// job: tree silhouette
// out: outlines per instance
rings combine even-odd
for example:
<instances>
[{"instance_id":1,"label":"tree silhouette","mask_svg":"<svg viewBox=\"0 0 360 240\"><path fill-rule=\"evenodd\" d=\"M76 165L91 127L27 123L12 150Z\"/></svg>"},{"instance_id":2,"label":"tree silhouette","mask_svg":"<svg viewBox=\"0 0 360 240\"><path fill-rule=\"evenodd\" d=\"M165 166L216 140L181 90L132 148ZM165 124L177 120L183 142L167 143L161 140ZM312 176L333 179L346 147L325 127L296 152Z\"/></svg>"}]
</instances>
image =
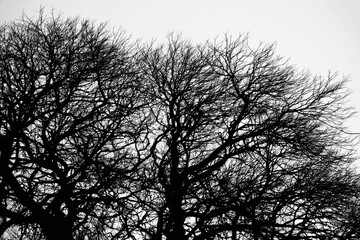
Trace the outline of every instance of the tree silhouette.
<instances>
[{"instance_id":1,"label":"tree silhouette","mask_svg":"<svg viewBox=\"0 0 360 240\"><path fill-rule=\"evenodd\" d=\"M149 106L153 121L149 138L152 144L149 150L150 157L147 166L154 182L152 189L159 200L144 200L152 203L151 208L156 218L157 225L152 234L161 240L163 235L168 239L280 239L293 238L298 239L324 237L332 238L344 234L337 223L346 221L339 206L346 206L353 201L357 191L357 177L347 168L352 159L349 149L352 140L346 136L342 122L350 116L351 112L344 104L346 94L343 81L336 81L333 74L326 79L299 72L274 55L273 46L261 46L255 50L248 47L246 36L234 39L227 37L222 41L196 47L178 37L171 36L167 44L156 48L149 45L143 53L144 62L140 68L148 86L147 96L153 104Z\"/></svg>"},{"instance_id":2,"label":"tree silhouette","mask_svg":"<svg viewBox=\"0 0 360 240\"><path fill-rule=\"evenodd\" d=\"M1 207L0 211L3 221L0 228L3 233L11 225L21 226L23 234L32 235L39 226L43 235L48 239L60 238L65 239L81 239L83 234L89 237L107 235L108 229L118 224L120 216L116 205L122 205L122 199L129 194L131 174L140 163L133 153L135 143L141 131L142 117L139 111L141 104L136 77L131 66L133 60L129 45L124 35L111 35L102 24L97 27L89 21L81 21L77 19L62 19L58 17L46 17L42 14L35 20L24 18L19 22L4 25L1 30L0 70L1 84L0 96L1 142Z\"/></svg>"},{"instance_id":3,"label":"tree silhouette","mask_svg":"<svg viewBox=\"0 0 360 240\"><path fill-rule=\"evenodd\" d=\"M338 80L336 75L321 77L301 72L276 55L273 45L261 45L255 49L249 47L246 36L230 37L196 46L178 36L170 35L166 44L131 44L123 32L115 33L108 31L105 25L96 25L88 20L66 19L40 14L37 19L24 18L20 21L2 25L0 47L0 231L3 239L205 239L348 239L360 237L359 227L358 174L350 167L354 159L354 139L349 135L343 122L352 115L352 110L346 106L346 80Z\"/></svg>"}]
</instances>

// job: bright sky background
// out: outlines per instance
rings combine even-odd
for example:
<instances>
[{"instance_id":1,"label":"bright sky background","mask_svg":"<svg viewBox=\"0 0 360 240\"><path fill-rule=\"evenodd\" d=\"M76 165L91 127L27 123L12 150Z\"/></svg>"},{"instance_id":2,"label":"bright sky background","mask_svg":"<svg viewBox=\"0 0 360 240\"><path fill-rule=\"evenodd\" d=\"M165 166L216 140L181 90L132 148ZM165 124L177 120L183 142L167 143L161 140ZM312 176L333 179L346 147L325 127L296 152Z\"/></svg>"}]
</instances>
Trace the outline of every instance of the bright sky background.
<instances>
[{"instance_id":1,"label":"bright sky background","mask_svg":"<svg viewBox=\"0 0 360 240\"><path fill-rule=\"evenodd\" d=\"M350 76L351 82L348 87L352 90L350 105L354 106L360 114L360 0L217 0L103 0L99 1L91 0L0 0L0 23L20 18L23 12L34 17L42 4L48 14L53 8L56 13L61 13L65 16L78 16L95 20L101 22L107 21L110 26L123 28L135 38L165 40L166 35L170 32L182 33L184 37L189 39L196 43L227 33L237 36L241 33L249 33L250 40L255 46L262 41L266 43L277 42L277 53L287 58L300 69L304 69L316 74L328 75L328 71L338 71L339 77ZM356 117L350 123L353 131L360 132L360 118Z\"/></svg>"}]
</instances>

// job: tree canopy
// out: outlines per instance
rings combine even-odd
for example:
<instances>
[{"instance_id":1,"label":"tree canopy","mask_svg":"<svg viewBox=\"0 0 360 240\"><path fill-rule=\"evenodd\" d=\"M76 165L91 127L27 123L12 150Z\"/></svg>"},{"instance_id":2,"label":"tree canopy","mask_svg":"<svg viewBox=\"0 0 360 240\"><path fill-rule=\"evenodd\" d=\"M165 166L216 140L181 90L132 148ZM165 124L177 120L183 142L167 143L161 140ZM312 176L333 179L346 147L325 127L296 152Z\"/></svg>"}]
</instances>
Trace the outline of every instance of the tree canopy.
<instances>
[{"instance_id":1,"label":"tree canopy","mask_svg":"<svg viewBox=\"0 0 360 240\"><path fill-rule=\"evenodd\" d=\"M35 19L24 17L20 20L4 24L0 28L0 236L4 239L182 239L204 240L211 239L360 239L359 175L353 168L355 140L344 123L354 113L347 103L346 79L341 79L335 74L316 76L297 69L275 53L275 46L261 44L255 48L249 46L247 36L227 36L197 45L171 33L164 44L132 42L124 31L111 32L106 25L76 18L66 18L41 14Z\"/></svg>"}]
</instances>

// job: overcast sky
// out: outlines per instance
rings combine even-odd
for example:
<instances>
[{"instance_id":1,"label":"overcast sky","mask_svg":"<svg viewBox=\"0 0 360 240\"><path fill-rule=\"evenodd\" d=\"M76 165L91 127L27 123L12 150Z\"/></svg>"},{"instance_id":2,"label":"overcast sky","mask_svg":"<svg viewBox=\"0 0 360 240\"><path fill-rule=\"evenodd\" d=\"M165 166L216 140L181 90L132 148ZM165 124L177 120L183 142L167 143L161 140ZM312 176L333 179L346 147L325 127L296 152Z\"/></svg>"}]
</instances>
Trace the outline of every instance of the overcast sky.
<instances>
[{"instance_id":1,"label":"overcast sky","mask_svg":"<svg viewBox=\"0 0 360 240\"><path fill-rule=\"evenodd\" d=\"M287 58L300 69L304 69L316 74L327 75L328 71L338 72L340 77L349 75L352 80L348 87L353 91L350 104L360 112L360 0L250 0L246 1L234 0L137 0L0 0L0 22L10 21L20 17L24 11L28 16L35 16L41 5L45 6L46 14L52 9L57 13L61 13L65 16L79 16L83 18L89 18L101 22L107 21L110 26L121 27L135 38L164 40L168 32L182 32L183 36L190 39L195 43L201 42L226 33L238 36L239 33L248 33L252 43L256 44L261 41L267 43L277 42L277 53ZM360 118L358 117L350 122L353 131L360 132Z\"/></svg>"}]
</instances>

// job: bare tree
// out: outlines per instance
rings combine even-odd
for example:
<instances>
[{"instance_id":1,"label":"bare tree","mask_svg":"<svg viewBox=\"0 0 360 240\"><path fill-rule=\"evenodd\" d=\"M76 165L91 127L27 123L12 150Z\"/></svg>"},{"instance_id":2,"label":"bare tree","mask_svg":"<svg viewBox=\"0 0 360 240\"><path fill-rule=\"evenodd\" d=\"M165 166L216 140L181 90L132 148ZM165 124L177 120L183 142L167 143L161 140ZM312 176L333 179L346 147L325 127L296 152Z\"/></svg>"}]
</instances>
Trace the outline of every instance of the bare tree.
<instances>
[{"instance_id":1,"label":"bare tree","mask_svg":"<svg viewBox=\"0 0 360 240\"><path fill-rule=\"evenodd\" d=\"M140 143L138 137L142 130L142 116L139 110L143 104L139 92L138 82L132 69L133 53L124 33L112 33L107 30L105 25L96 26L88 20L66 19L59 17L46 17L41 12L39 17L34 20L25 17L18 22L2 25L0 36L0 156L1 200L0 213L2 220L0 227L2 235L10 226L17 226L21 233L36 238L43 236L49 239L81 239L85 237L93 239L106 239L115 234L121 221L120 210L124 208L122 199L131 195L131 174L140 163L135 156L135 142Z\"/></svg>"},{"instance_id":2,"label":"bare tree","mask_svg":"<svg viewBox=\"0 0 360 240\"><path fill-rule=\"evenodd\" d=\"M156 217L152 220L157 223L148 232L157 239L202 239L274 239L337 238L345 231L338 228L338 223L347 220L341 213L353 200L357 192L358 179L349 166L353 159L351 148L352 140L346 133L343 123L353 113L344 105L347 93L344 88L345 80L339 82L333 74L323 78L300 72L275 55L273 46L260 46L256 49L249 48L246 36L233 39L227 36L220 42L209 43L205 46L196 47L178 37L171 35L167 44L158 47L148 46L143 51L143 64L140 68L148 86L147 96L154 103L149 108L153 121L151 128L148 168L153 180L152 194L149 199L159 196L157 200L146 201ZM359 236L357 231L351 237Z\"/></svg>"}]
</instances>

